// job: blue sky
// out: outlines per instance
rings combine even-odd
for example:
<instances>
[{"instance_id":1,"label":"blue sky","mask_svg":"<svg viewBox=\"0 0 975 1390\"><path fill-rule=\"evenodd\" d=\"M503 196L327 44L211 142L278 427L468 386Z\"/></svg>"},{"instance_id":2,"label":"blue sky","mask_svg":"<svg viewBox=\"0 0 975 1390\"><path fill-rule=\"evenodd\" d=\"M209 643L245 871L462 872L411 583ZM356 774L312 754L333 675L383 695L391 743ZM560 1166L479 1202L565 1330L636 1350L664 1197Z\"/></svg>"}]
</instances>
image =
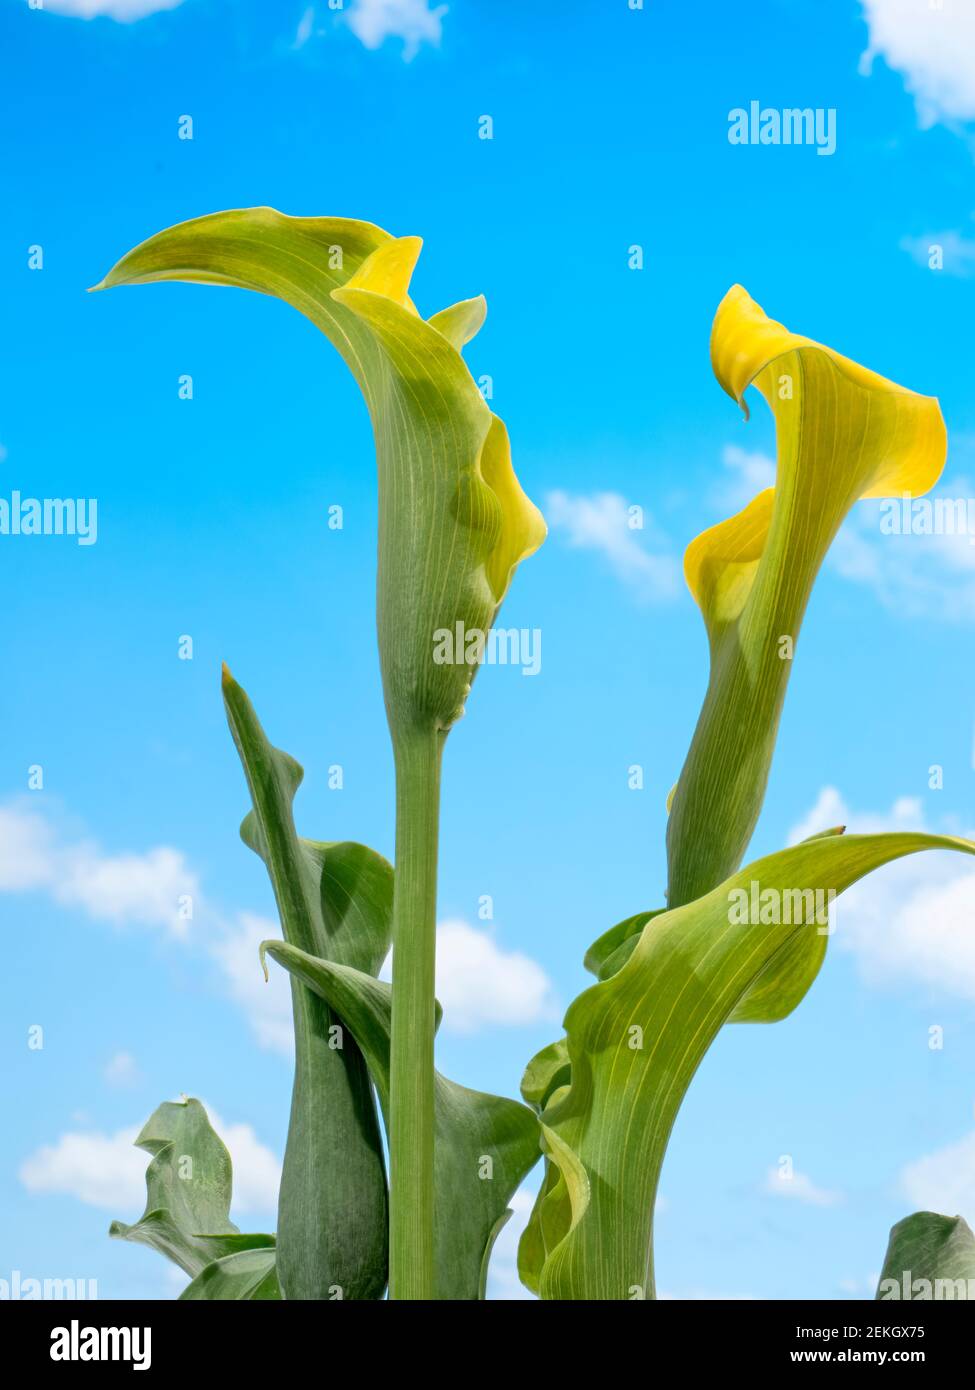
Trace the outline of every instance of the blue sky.
<instances>
[{"instance_id":1,"label":"blue sky","mask_svg":"<svg viewBox=\"0 0 975 1390\"><path fill-rule=\"evenodd\" d=\"M515 1094L524 1062L557 1032L561 1011L582 986L584 948L616 920L663 902L665 798L681 767L707 677L704 630L679 574L683 547L767 483L775 442L763 407L747 426L711 377L709 323L722 293L739 281L775 316L905 385L940 397L952 440L942 494L975 497L975 418L970 347L975 267L975 20L958 0L933 13L925 0L763 0L743 8L584 0L505 15L486 0L347 0L345 8L248 0L1 0L2 124L0 495L97 498L98 538L0 536L8 659L0 696L0 904L6 949L0 1012L8 1122L0 1152L0 1274L97 1279L100 1296L172 1297L180 1286L152 1252L107 1241L107 1222L141 1212L141 1160L131 1135L160 1100L195 1093L215 1110L238 1164L242 1225L271 1224L290 1090L285 992L261 981L255 943L275 928L264 871L237 840L246 794L219 701L221 659L247 688L272 738L306 766L298 823L313 838L355 838L392 853L392 777L372 628L376 502L371 432L354 384L328 344L286 305L242 293L176 285L85 295L121 253L165 225L222 208L267 203L292 214L357 216L426 240L412 289L423 312L484 291L490 317L466 356L510 428L518 477L550 517L550 541L518 574L503 621L542 631L542 672L485 669L446 753L441 881L441 1068L464 1083ZM869 1297L891 1223L921 1205L975 1216L975 873L935 854L894 867L839 903L838 930L817 987L784 1025L724 1030L681 1112L663 1176L656 1248L660 1289L676 1297ZM836 821L972 830L975 550L968 537L882 536L876 506L862 504L847 524L822 574L803 630L756 853ZM751 103L835 109L837 148L730 145L728 114ZM496 1257L492 1293L517 1297L510 1231ZM785 1154L798 1175L788 1187L771 1177ZM179 894L193 895L192 921L173 919ZM645 508L642 533L623 524L632 504Z\"/></svg>"}]
</instances>

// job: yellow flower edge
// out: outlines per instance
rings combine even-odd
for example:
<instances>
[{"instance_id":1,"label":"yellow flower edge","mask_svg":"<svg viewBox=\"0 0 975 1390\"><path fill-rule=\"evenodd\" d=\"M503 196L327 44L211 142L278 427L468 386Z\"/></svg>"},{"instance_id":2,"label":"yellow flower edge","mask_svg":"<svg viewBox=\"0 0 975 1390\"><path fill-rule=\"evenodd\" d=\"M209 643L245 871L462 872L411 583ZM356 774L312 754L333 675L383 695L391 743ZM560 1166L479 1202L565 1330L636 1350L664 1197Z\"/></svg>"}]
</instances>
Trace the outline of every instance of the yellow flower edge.
<instances>
[{"instance_id":1,"label":"yellow flower edge","mask_svg":"<svg viewBox=\"0 0 975 1390\"><path fill-rule=\"evenodd\" d=\"M861 499L893 495L894 491L921 495L935 485L943 470L947 451L947 435L938 399L916 393L862 366L825 345L791 331L770 317L741 285L733 285L720 303L713 323L710 348L712 368L721 386L743 409L747 420L749 411L743 393L754 383L776 411L772 374L766 371L776 360L791 351L824 353L843 379L867 393L880 393L901 398L900 404L913 403L915 437L910 448L904 451L895 469L881 470L873 475Z\"/></svg>"}]
</instances>

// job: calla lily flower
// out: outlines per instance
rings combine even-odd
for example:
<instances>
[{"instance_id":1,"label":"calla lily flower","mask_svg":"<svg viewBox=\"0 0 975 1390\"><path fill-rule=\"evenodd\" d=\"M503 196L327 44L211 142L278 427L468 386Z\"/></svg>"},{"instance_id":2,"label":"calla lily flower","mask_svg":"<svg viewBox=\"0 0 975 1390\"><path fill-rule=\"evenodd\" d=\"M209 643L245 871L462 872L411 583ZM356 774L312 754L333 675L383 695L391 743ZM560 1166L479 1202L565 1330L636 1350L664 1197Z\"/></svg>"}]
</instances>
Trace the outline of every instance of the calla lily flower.
<instances>
[{"instance_id":1,"label":"calla lily flower","mask_svg":"<svg viewBox=\"0 0 975 1390\"><path fill-rule=\"evenodd\" d=\"M431 1298L435 1289L434 1166L436 1111L434 976L440 765L446 732L461 716L493 622L519 562L540 546L546 525L514 476L506 427L489 410L460 353L486 316L484 298L468 299L423 320L409 297L409 284L422 244L418 237L395 238L370 223L343 219L287 217L267 207L218 213L173 227L135 248L114 267L98 288L160 280L182 280L240 286L284 299L308 317L339 350L359 384L372 418L379 472L378 641L385 700L395 759L397 796L395 879L392 908L393 972L390 1032L390 1297Z\"/></svg>"},{"instance_id":2,"label":"calla lily flower","mask_svg":"<svg viewBox=\"0 0 975 1390\"><path fill-rule=\"evenodd\" d=\"M900 494L922 495L938 481L946 458L946 431L937 401L904 388L768 318L742 287L734 286L719 306L712 329L711 360L720 385L748 413L745 390L756 385L774 413L777 439L777 485L760 493L742 512L702 533L686 549L685 576L706 623L710 649L710 680L697 728L671 803L667 837L669 868L668 903L673 908L701 896L734 872L742 861L762 804L779 721L801 623L820 566L844 518L857 500Z\"/></svg>"},{"instance_id":3,"label":"calla lily flower","mask_svg":"<svg viewBox=\"0 0 975 1390\"><path fill-rule=\"evenodd\" d=\"M462 650L449 662L435 659L437 632L487 634L519 562L540 546L547 532L541 514L524 493L513 470L506 428L487 406L460 354L463 347L478 331L487 312L483 296L462 302L423 320L408 295L409 283L423 242L417 237L395 238L370 223L336 218L292 218L267 207L221 212L175 226L142 243L117 263L97 289L168 279L234 285L283 298L308 317L339 349L359 383L372 417L379 468L379 544L378 615L380 655L388 713L395 738L400 731L445 731L462 713L474 671Z\"/></svg>"}]
</instances>

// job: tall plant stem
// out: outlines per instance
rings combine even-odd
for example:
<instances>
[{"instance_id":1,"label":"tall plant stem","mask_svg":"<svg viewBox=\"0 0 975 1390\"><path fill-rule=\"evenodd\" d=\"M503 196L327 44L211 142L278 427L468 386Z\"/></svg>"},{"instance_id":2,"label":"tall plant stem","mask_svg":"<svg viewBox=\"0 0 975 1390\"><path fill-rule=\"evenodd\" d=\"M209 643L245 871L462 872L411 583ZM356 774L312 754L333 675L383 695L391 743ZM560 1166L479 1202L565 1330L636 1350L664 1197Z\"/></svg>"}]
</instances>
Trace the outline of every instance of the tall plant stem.
<instances>
[{"instance_id":1,"label":"tall plant stem","mask_svg":"<svg viewBox=\"0 0 975 1390\"><path fill-rule=\"evenodd\" d=\"M413 733L395 740L396 786L396 841L393 916L393 955L390 1122L390 1299L425 1300L434 1298L434 1087L435 951L440 772L444 733Z\"/></svg>"}]
</instances>

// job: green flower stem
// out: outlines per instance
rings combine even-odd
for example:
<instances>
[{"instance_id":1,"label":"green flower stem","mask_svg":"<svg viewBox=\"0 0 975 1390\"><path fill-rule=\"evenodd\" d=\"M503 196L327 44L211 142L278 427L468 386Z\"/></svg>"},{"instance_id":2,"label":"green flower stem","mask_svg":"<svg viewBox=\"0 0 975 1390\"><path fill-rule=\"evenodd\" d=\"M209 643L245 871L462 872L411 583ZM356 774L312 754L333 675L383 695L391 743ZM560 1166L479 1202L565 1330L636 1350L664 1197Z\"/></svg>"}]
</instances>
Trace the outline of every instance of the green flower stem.
<instances>
[{"instance_id":1,"label":"green flower stem","mask_svg":"<svg viewBox=\"0 0 975 1390\"><path fill-rule=\"evenodd\" d=\"M674 801L667 831L669 858L668 906L673 909L702 897L737 871L747 851L763 802L792 664L780 655L779 641L784 636L796 641L816 576L818 564L794 564L791 569L776 569L775 556L763 567L740 626L723 634L712 647L712 667L708 688ZM791 538L780 544L776 536L775 553L785 549ZM832 538L831 534L820 541L824 553Z\"/></svg>"},{"instance_id":2,"label":"green flower stem","mask_svg":"<svg viewBox=\"0 0 975 1390\"><path fill-rule=\"evenodd\" d=\"M444 731L410 733L395 740L397 796L395 878L393 910L393 958L390 1109L390 1299L427 1300L434 1298L434 1068L436 924L440 773Z\"/></svg>"}]
</instances>

